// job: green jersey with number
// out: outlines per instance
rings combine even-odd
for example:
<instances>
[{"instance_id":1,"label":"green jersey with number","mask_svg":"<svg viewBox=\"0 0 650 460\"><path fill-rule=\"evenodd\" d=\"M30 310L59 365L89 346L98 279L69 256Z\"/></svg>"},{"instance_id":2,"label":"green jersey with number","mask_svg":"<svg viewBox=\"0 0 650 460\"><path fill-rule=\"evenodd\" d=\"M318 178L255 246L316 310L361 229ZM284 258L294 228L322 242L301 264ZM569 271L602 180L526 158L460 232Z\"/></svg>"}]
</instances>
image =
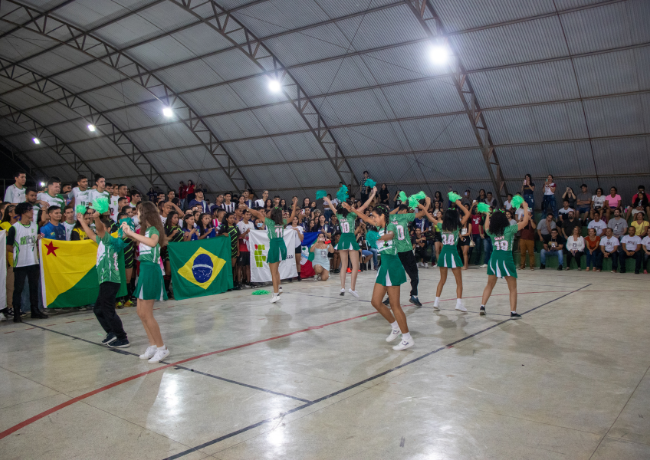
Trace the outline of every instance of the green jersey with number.
<instances>
[{"instance_id":1,"label":"green jersey with number","mask_svg":"<svg viewBox=\"0 0 650 460\"><path fill-rule=\"evenodd\" d=\"M452 232L444 231L444 230L440 233L442 233L442 242L443 246L447 245L450 246L454 246L457 244L459 232L460 231L456 230Z\"/></svg>"},{"instance_id":2,"label":"green jersey with number","mask_svg":"<svg viewBox=\"0 0 650 460\"><path fill-rule=\"evenodd\" d=\"M336 214L337 218L340 224L341 232L342 233L354 234L355 228L356 214L353 212L348 212L347 216L344 217L342 214Z\"/></svg>"},{"instance_id":3,"label":"green jersey with number","mask_svg":"<svg viewBox=\"0 0 650 460\"><path fill-rule=\"evenodd\" d=\"M139 254L141 262L147 262L157 264L160 258L160 244L156 244L156 247L151 247L143 243L139 243ZM156 228L152 226L147 228L144 236L150 238L154 235L158 235L160 238L160 234Z\"/></svg>"},{"instance_id":4,"label":"green jersey with number","mask_svg":"<svg viewBox=\"0 0 650 460\"><path fill-rule=\"evenodd\" d=\"M514 224L509 226L504 229L504 234L500 236L496 236L490 232L486 228L486 234L491 238L493 249L493 251L506 251L511 252L513 249L513 242L515 235L518 231L518 225Z\"/></svg>"},{"instance_id":5,"label":"green jersey with number","mask_svg":"<svg viewBox=\"0 0 650 460\"><path fill-rule=\"evenodd\" d=\"M397 239L398 234L396 225L391 222L385 228L378 228L379 237L381 238L384 234L389 232L393 232L393 239L385 241L378 239L377 242L377 249L379 254L386 255L397 255L397 248L395 242Z\"/></svg>"},{"instance_id":6,"label":"green jersey with number","mask_svg":"<svg viewBox=\"0 0 650 460\"><path fill-rule=\"evenodd\" d=\"M267 228L267 232L270 240L283 238L284 225L277 225L273 219L265 218L265 224Z\"/></svg>"},{"instance_id":7,"label":"green jersey with number","mask_svg":"<svg viewBox=\"0 0 650 460\"><path fill-rule=\"evenodd\" d=\"M396 249L398 253L412 251L413 249L408 227L409 224L415 220L415 213L407 213L401 214L397 213L390 216L391 218L391 223L395 225L396 229Z\"/></svg>"}]
</instances>

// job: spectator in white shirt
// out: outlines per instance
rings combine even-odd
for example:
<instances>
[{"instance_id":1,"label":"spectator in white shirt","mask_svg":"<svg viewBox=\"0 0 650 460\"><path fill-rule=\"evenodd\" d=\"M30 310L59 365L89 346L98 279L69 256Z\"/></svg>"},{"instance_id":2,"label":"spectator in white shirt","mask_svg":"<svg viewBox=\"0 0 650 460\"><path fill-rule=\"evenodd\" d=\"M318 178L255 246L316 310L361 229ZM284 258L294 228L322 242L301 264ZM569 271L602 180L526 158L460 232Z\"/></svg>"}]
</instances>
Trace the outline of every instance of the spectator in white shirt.
<instances>
[{"instance_id":1,"label":"spectator in white shirt","mask_svg":"<svg viewBox=\"0 0 650 460\"><path fill-rule=\"evenodd\" d=\"M602 215L605 209L606 197L604 196L604 192L602 188L597 188L596 195L592 196L592 201L591 218L593 219L596 212Z\"/></svg>"},{"instance_id":2,"label":"spectator in white shirt","mask_svg":"<svg viewBox=\"0 0 650 460\"><path fill-rule=\"evenodd\" d=\"M569 206L569 200L565 199L563 201L563 206L558 212L560 222L564 222L568 217L569 212L574 212L575 214L575 210Z\"/></svg>"},{"instance_id":3,"label":"spectator in white shirt","mask_svg":"<svg viewBox=\"0 0 650 460\"><path fill-rule=\"evenodd\" d=\"M26 177L26 173L23 171L17 171L14 176L15 180L15 183L9 186L5 192L4 201L9 203L16 204L20 203L25 201L26 187L25 189Z\"/></svg>"},{"instance_id":4,"label":"spectator in white shirt","mask_svg":"<svg viewBox=\"0 0 650 460\"><path fill-rule=\"evenodd\" d=\"M258 208L264 208L265 206L266 201L268 198L269 194L268 190L264 190L262 194L262 198L255 201L255 206Z\"/></svg>"},{"instance_id":5,"label":"spectator in white shirt","mask_svg":"<svg viewBox=\"0 0 650 460\"><path fill-rule=\"evenodd\" d=\"M573 259L577 260L576 261L579 272L581 269L581 259L584 254L585 246L585 242L583 238L580 233L580 227L577 226L573 228L573 233L568 238L565 246L567 251L566 260L566 270L570 270L571 261Z\"/></svg>"},{"instance_id":6,"label":"spectator in white shirt","mask_svg":"<svg viewBox=\"0 0 650 460\"><path fill-rule=\"evenodd\" d=\"M593 220L588 223L588 230L593 228L596 232L596 236L602 237L604 231L607 227L606 223L600 219L600 213L596 211L592 216Z\"/></svg>"},{"instance_id":7,"label":"spectator in white shirt","mask_svg":"<svg viewBox=\"0 0 650 460\"><path fill-rule=\"evenodd\" d=\"M634 227L628 227L628 234L622 237L620 248L620 255L621 273L626 273L626 262L627 258L635 258L635 274L640 274L640 270L643 262L643 257L644 251L642 251L642 241L640 237L635 235L635 231Z\"/></svg>"},{"instance_id":8,"label":"spectator in white shirt","mask_svg":"<svg viewBox=\"0 0 650 460\"><path fill-rule=\"evenodd\" d=\"M513 194L507 194L507 199L504 203L504 207L506 211L511 210L512 206L511 204L513 196L511 195Z\"/></svg>"},{"instance_id":9,"label":"spectator in white shirt","mask_svg":"<svg viewBox=\"0 0 650 460\"><path fill-rule=\"evenodd\" d=\"M542 212L546 212L550 209L554 216L557 217L557 208L555 196L556 185L553 180L553 176L549 174L543 188L544 192L542 204Z\"/></svg>"},{"instance_id":10,"label":"spectator in white shirt","mask_svg":"<svg viewBox=\"0 0 650 460\"><path fill-rule=\"evenodd\" d=\"M644 266L644 274L648 273L646 268L648 259L650 258L650 237L646 234L642 240L642 248L644 252L643 256L644 260L643 264Z\"/></svg>"},{"instance_id":11,"label":"spectator in white shirt","mask_svg":"<svg viewBox=\"0 0 650 460\"><path fill-rule=\"evenodd\" d=\"M604 259L610 259L612 262L612 273L616 273L618 268L618 248L620 244L619 240L613 236L613 232L611 228L606 228L606 236L602 237L600 242L601 250L603 254Z\"/></svg>"},{"instance_id":12,"label":"spectator in white shirt","mask_svg":"<svg viewBox=\"0 0 650 460\"><path fill-rule=\"evenodd\" d=\"M614 211L614 217L610 219L607 226L613 230L613 235L619 239L619 240L626 234L628 225L625 219L621 218L621 212L617 207Z\"/></svg>"}]
</instances>

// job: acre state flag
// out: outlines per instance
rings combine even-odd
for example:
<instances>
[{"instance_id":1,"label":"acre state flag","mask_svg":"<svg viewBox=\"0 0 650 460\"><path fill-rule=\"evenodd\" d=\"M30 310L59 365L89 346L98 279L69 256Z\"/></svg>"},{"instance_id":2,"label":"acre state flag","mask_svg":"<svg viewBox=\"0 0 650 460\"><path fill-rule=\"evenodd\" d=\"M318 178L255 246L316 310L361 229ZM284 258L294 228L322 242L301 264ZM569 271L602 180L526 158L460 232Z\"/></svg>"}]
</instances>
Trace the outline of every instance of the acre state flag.
<instances>
[{"instance_id":1,"label":"acre state flag","mask_svg":"<svg viewBox=\"0 0 650 460\"><path fill-rule=\"evenodd\" d=\"M168 250L172 275L174 298L179 300L196 297L222 293L233 288L230 237L217 237L207 239L183 242L169 243Z\"/></svg>"},{"instance_id":2,"label":"acre state flag","mask_svg":"<svg viewBox=\"0 0 650 460\"><path fill-rule=\"evenodd\" d=\"M40 262L43 304L46 308L70 308L91 305L96 302L99 292L99 282L96 269L97 251L97 245L93 240L73 241L63 241L53 240L42 238L40 244ZM127 294L125 279L124 260L123 252L118 253L118 265L122 282L117 298Z\"/></svg>"}]
</instances>

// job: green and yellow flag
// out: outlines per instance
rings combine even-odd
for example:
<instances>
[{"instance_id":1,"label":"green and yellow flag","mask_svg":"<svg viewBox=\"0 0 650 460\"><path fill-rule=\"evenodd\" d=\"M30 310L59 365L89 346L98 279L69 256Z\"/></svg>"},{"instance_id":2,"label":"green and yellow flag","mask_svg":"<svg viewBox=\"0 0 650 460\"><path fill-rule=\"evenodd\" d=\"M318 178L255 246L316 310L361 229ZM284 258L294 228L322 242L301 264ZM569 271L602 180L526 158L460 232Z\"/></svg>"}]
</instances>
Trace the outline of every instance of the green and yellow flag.
<instances>
[{"instance_id":1,"label":"green and yellow flag","mask_svg":"<svg viewBox=\"0 0 650 460\"><path fill-rule=\"evenodd\" d=\"M222 293L233 287L230 240L229 236L192 241L169 243L168 247L172 276L174 298L179 300L196 297Z\"/></svg>"},{"instance_id":2,"label":"green and yellow flag","mask_svg":"<svg viewBox=\"0 0 650 460\"><path fill-rule=\"evenodd\" d=\"M40 244L41 256L41 276L43 305L48 308L64 308L79 307L94 304L98 296L99 290L99 284L97 272L95 267L97 256L97 245L93 240L75 241L61 241L46 239L42 239ZM123 252L120 252L118 262L122 283L121 287L117 295L119 297L127 294L125 279L124 260Z\"/></svg>"}]
</instances>

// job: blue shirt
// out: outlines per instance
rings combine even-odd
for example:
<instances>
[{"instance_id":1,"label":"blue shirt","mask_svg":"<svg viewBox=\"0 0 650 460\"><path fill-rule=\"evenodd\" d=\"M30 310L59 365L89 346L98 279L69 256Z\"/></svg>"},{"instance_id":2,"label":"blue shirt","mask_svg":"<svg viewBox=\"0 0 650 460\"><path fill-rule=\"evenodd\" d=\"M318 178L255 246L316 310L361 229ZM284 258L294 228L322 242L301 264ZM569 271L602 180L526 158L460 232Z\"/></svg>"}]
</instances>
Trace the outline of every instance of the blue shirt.
<instances>
[{"instance_id":1,"label":"blue shirt","mask_svg":"<svg viewBox=\"0 0 650 460\"><path fill-rule=\"evenodd\" d=\"M41 232L46 238L55 240L66 241L66 234L65 227L61 224L55 226L50 222L45 225L41 228Z\"/></svg>"},{"instance_id":2,"label":"blue shirt","mask_svg":"<svg viewBox=\"0 0 650 460\"><path fill-rule=\"evenodd\" d=\"M202 207L202 212L204 213L208 213L209 210L207 202L203 200L203 201L192 200L189 204L189 208L191 208L198 205Z\"/></svg>"},{"instance_id":3,"label":"blue shirt","mask_svg":"<svg viewBox=\"0 0 650 460\"><path fill-rule=\"evenodd\" d=\"M199 240L198 239L198 235L196 234L192 234L190 240L191 241ZM182 230L186 233L190 233L192 231L189 229L185 228Z\"/></svg>"}]
</instances>

